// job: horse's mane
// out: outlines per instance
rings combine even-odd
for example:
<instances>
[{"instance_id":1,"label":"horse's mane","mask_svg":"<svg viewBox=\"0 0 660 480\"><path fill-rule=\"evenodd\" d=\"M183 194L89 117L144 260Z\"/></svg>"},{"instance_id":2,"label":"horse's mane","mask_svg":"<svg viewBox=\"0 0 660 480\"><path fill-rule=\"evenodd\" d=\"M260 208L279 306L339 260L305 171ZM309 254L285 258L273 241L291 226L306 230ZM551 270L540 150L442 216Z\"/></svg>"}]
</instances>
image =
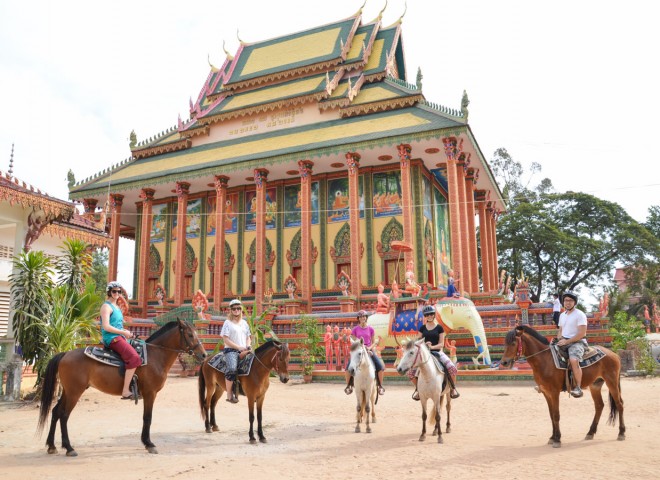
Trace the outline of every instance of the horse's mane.
<instances>
[{"instance_id":1,"label":"horse's mane","mask_svg":"<svg viewBox=\"0 0 660 480\"><path fill-rule=\"evenodd\" d=\"M147 338L146 342L149 343L158 338L164 334L177 326L178 326L178 321L171 321L166 324Z\"/></svg>"},{"instance_id":2,"label":"horse's mane","mask_svg":"<svg viewBox=\"0 0 660 480\"><path fill-rule=\"evenodd\" d=\"M269 340L263 344L258 347L254 352L255 355L259 354L268 350L274 347L278 347L278 346L282 345L282 343L274 340Z\"/></svg>"},{"instance_id":3,"label":"horse's mane","mask_svg":"<svg viewBox=\"0 0 660 480\"><path fill-rule=\"evenodd\" d=\"M540 342L545 345L549 345L549 342L546 337L545 337L531 327L527 325L522 325L515 328L508 332L505 338L505 344L511 344L515 339L517 330L521 330L525 333L533 337Z\"/></svg>"}]
</instances>

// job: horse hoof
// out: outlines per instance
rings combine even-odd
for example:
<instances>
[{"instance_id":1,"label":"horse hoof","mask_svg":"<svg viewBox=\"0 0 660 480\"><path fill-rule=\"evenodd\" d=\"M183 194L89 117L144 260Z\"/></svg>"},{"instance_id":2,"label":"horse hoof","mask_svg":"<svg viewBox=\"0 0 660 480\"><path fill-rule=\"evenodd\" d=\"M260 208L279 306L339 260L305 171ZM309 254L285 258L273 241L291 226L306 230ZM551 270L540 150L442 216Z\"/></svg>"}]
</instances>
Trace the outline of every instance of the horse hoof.
<instances>
[{"instance_id":1,"label":"horse hoof","mask_svg":"<svg viewBox=\"0 0 660 480\"><path fill-rule=\"evenodd\" d=\"M153 454L158 454L158 452L155 446L151 446L153 447L146 447L148 453Z\"/></svg>"},{"instance_id":2,"label":"horse hoof","mask_svg":"<svg viewBox=\"0 0 660 480\"><path fill-rule=\"evenodd\" d=\"M360 433L360 431L361 431L359 426L356 426L354 431L356 432L354 433Z\"/></svg>"},{"instance_id":3,"label":"horse hoof","mask_svg":"<svg viewBox=\"0 0 660 480\"><path fill-rule=\"evenodd\" d=\"M585 436L585 440L593 440L594 437L593 434L588 434Z\"/></svg>"},{"instance_id":4,"label":"horse hoof","mask_svg":"<svg viewBox=\"0 0 660 480\"><path fill-rule=\"evenodd\" d=\"M212 429L213 432L219 432L219 427L217 426L213 426Z\"/></svg>"},{"instance_id":5,"label":"horse hoof","mask_svg":"<svg viewBox=\"0 0 660 480\"><path fill-rule=\"evenodd\" d=\"M550 438L547 443L548 445L552 445L554 444L554 440L551 438Z\"/></svg>"},{"instance_id":6,"label":"horse hoof","mask_svg":"<svg viewBox=\"0 0 660 480\"><path fill-rule=\"evenodd\" d=\"M76 451L74 450L69 450L71 451L67 451L66 456L69 457L77 457L78 455Z\"/></svg>"},{"instance_id":7,"label":"horse hoof","mask_svg":"<svg viewBox=\"0 0 660 480\"><path fill-rule=\"evenodd\" d=\"M426 436L425 435L421 435L419 438L419 440L420 442L425 441Z\"/></svg>"},{"instance_id":8,"label":"horse hoof","mask_svg":"<svg viewBox=\"0 0 660 480\"><path fill-rule=\"evenodd\" d=\"M212 433L212 429L210 428L206 428L205 431L207 433Z\"/></svg>"},{"instance_id":9,"label":"horse hoof","mask_svg":"<svg viewBox=\"0 0 660 480\"><path fill-rule=\"evenodd\" d=\"M552 447L555 448L559 448L561 447L561 443L559 442L553 442Z\"/></svg>"},{"instance_id":10,"label":"horse hoof","mask_svg":"<svg viewBox=\"0 0 660 480\"><path fill-rule=\"evenodd\" d=\"M259 439L260 443L264 443L264 444L268 443L266 438L264 437L265 438L261 438Z\"/></svg>"},{"instance_id":11,"label":"horse hoof","mask_svg":"<svg viewBox=\"0 0 660 480\"><path fill-rule=\"evenodd\" d=\"M451 433L451 427L447 427L446 429L446 433Z\"/></svg>"},{"instance_id":12,"label":"horse hoof","mask_svg":"<svg viewBox=\"0 0 660 480\"><path fill-rule=\"evenodd\" d=\"M366 430L366 433L372 433L372 429L368 427Z\"/></svg>"},{"instance_id":13,"label":"horse hoof","mask_svg":"<svg viewBox=\"0 0 660 480\"><path fill-rule=\"evenodd\" d=\"M57 448L53 446L54 447L49 447L47 451L48 454L57 454L58 452Z\"/></svg>"},{"instance_id":14,"label":"horse hoof","mask_svg":"<svg viewBox=\"0 0 660 480\"><path fill-rule=\"evenodd\" d=\"M443 444L444 442L443 438L441 437L443 436L438 436L437 443L439 444Z\"/></svg>"},{"instance_id":15,"label":"horse hoof","mask_svg":"<svg viewBox=\"0 0 660 480\"><path fill-rule=\"evenodd\" d=\"M253 438L249 440L249 443L253 445L256 445L257 443L256 439Z\"/></svg>"},{"instance_id":16,"label":"horse hoof","mask_svg":"<svg viewBox=\"0 0 660 480\"><path fill-rule=\"evenodd\" d=\"M618 441L622 441L625 440L625 434L619 434L617 438Z\"/></svg>"}]
</instances>

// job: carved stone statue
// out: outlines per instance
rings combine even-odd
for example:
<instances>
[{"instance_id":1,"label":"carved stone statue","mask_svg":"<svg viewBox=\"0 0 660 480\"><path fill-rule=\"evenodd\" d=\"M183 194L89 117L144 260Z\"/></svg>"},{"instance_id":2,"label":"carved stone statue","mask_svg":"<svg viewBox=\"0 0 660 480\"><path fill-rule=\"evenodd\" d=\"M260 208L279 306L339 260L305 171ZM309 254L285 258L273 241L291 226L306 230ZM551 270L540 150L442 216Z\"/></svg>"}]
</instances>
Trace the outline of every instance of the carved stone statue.
<instances>
[{"instance_id":1,"label":"carved stone statue","mask_svg":"<svg viewBox=\"0 0 660 480\"><path fill-rule=\"evenodd\" d=\"M70 168L67 174L67 176L68 188L71 189L75 184L76 183L75 176L72 170Z\"/></svg>"},{"instance_id":2,"label":"carved stone statue","mask_svg":"<svg viewBox=\"0 0 660 480\"><path fill-rule=\"evenodd\" d=\"M209 305L208 301L205 295L199 288L193 297L192 302L192 306L197 315L198 320L205 320L204 312L208 309Z\"/></svg>"},{"instance_id":3,"label":"carved stone statue","mask_svg":"<svg viewBox=\"0 0 660 480\"><path fill-rule=\"evenodd\" d=\"M389 313L390 309L390 300L388 295L384 293L384 287L382 283L378 285L377 305L376 309L376 313Z\"/></svg>"},{"instance_id":4,"label":"carved stone statue","mask_svg":"<svg viewBox=\"0 0 660 480\"><path fill-rule=\"evenodd\" d=\"M289 295L289 299L294 299L295 297L295 293L298 287L297 283L295 279L292 275L289 275L286 279L284 285L285 290L288 294Z\"/></svg>"},{"instance_id":5,"label":"carved stone statue","mask_svg":"<svg viewBox=\"0 0 660 480\"><path fill-rule=\"evenodd\" d=\"M343 364L343 368L346 369L348 365L350 358L351 335L351 329L345 326L342 331L341 340L341 350L344 360Z\"/></svg>"},{"instance_id":6,"label":"carved stone statue","mask_svg":"<svg viewBox=\"0 0 660 480\"><path fill-rule=\"evenodd\" d=\"M134 149L137 145L137 138L136 134L134 130L132 130L129 136L129 147L130 149Z\"/></svg>"},{"instance_id":7,"label":"carved stone statue","mask_svg":"<svg viewBox=\"0 0 660 480\"><path fill-rule=\"evenodd\" d=\"M332 368L333 361L332 339L333 335L332 334L332 327L329 325L326 326L326 331L324 335L324 340L326 360L326 370L330 371Z\"/></svg>"},{"instance_id":8,"label":"carved stone statue","mask_svg":"<svg viewBox=\"0 0 660 480\"><path fill-rule=\"evenodd\" d=\"M333 352L335 357L335 364L337 370L341 370L342 363L341 362L341 340L340 329L338 325L336 325L333 330L332 341L333 348Z\"/></svg>"},{"instance_id":9,"label":"carved stone statue","mask_svg":"<svg viewBox=\"0 0 660 480\"><path fill-rule=\"evenodd\" d=\"M348 291L350 287L351 283L349 276L343 271L341 271L338 276L337 280L337 284L341 291L343 296L347 296L349 295Z\"/></svg>"},{"instance_id":10,"label":"carved stone statue","mask_svg":"<svg viewBox=\"0 0 660 480\"><path fill-rule=\"evenodd\" d=\"M24 249L26 252L30 251L32 245L39 237L45 228L51 221L50 216L46 214L43 210L36 210L33 206L33 209L28 216L27 220L28 228L25 239L24 245Z\"/></svg>"},{"instance_id":11,"label":"carved stone statue","mask_svg":"<svg viewBox=\"0 0 660 480\"><path fill-rule=\"evenodd\" d=\"M405 274L406 285L405 286L405 291L411 293L412 296L419 296L421 290L421 286L416 282L414 272L414 263L411 259L408 263L407 270Z\"/></svg>"}]
</instances>

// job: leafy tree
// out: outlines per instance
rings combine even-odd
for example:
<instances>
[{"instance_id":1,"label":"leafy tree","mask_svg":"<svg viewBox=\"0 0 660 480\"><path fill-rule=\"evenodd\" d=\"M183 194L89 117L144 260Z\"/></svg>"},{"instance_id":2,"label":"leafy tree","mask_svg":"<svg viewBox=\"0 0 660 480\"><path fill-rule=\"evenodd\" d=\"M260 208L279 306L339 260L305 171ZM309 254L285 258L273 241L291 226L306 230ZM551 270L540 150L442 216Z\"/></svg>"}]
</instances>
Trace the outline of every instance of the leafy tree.
<instances>
[{"instance_id":1,"label":"leafy tree","mask_svg":"<svg viewBox=\"0 0 660 480\"><path fill-rule=\"evenodd\" d=\"M43 355L45 338L43 332L33 330L30 326L36 321L35 317L45 310L49 301L48 293L54 283L51 278L53 274L51 261L40 251L31 251L21 253L13 259L14 272L8 277L11 288L13 318L12 322L15 339L21 348L23 360L29 365L33 365L38 358Z\"/></svg>"},{"instance_id":2,"label":"leafy tree","mask_svg":"<svg viewBox=\"0 0 660 480\"><path fill-rule=\"evenodd\" d=\"M658 205L650 206L647 220L645 223L646 228L654 235L657 239L660 238L660 206Z\"/></svg>"},{"instance_id":3,"label":"leafy tree","mask_svg":"<svg viewBox=\"0 0 660 480\"><path fill-rule=\"evenodd\" d=\"M644 337L646 333L643 325L639 319L624 312L616 312L610 325L610 332L612 335L612 346L614 350L625 349L628 342Z\"/></svg>"},{"instance_id":4,"label":"leafy tree","mask_svg":"<svg viewBox=\"0 0 660 480\"><path fill-rule=\"evenodd\" d=\"M91 246L87 243L81 240L71 239L66 239L60 248L64 254L57 261L57 268L59 276L58 281L58 285L67 285L72 288L81 291L85 288L85 279L91 274L92 268L92 261Z\"/></svg>"},{"instance_id":5,"label":"leafy tree","mask_svg":"<svg viewBox=\"0 0 660 480\"><path fill-rule=\"evenodd\" d=\"M91 278L95 284L95 291L104 298L106 291L106 287L108 279L108 265L109 253L107 249L97 249L93 251L92 255Z\"/></svg>"}]
</instances>

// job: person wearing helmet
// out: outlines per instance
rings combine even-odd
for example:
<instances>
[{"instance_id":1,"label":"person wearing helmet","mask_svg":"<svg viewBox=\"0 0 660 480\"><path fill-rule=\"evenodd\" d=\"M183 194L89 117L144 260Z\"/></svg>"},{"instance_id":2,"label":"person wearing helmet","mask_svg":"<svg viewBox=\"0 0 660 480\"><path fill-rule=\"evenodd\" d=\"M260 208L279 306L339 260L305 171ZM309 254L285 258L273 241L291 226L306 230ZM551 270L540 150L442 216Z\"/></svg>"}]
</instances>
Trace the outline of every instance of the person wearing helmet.
<instances>
[{"instance_id":1,"label":"person wearing helmet","mask_svg":"<svg viewBox=\"0 0 660 480\"><path fill-rule=\"evenodd\" d=\"M576 308L578 301L578 297L575 292L568 290L563 293L562 298L564 310L559 319L557 337L557 346L566 348L568 352L569 360L575 381L575 387L569 392L572 396L578 398L584 395L581 388L582 372L579 364L587 347L586 336L588 322L585 314Z\"/></svg>"},{"instance_id":2,"label":"person wearing helmet","mask_svg":"<svg viewBox=\"0 0 660 480\"><path fill-rule=\"evenodd\" d=\"M117 301L122 292L122 287L120 283L116 281L109 282L106 289L107 298L100 308L102 339L104 346L120 355L125 364L125 372L121 398L127 400L134 400L133 394L130 390L130 384L137 367L141 365L141 358L127 340L133 337L133 333L123 327L123 314L118 306Z\"/></svg>"},{"instance_id":3,"label":"person wearing helmet","mask_svg":"<svg viewBox=\"0 0 660 480\"><path fill-rule=\"evenodd\" d=\"M450 394L451 398L458 398L460 395L457 390L455 384L455 377L457 373L457 369L455 365L447 355L442 351L445 344L445 333L443 327L436 322L436 308L432 305L426 305L423 310L424 323L419 330L419 335L416 340L423 339L426 344L429 348L431 354L436 357L444 368L448 381L450 382L451 390ZM411 379L415 387L417 386L417 376L413 375ZM419 400L419 394L416 388L413 397L414 400Z\"/></svg>"},{"instance_id":4,"label":"person wearing helmet","mask_svg":"<svg viewBox=\"0 0 660 480\"><path fill-rule=\"evenodd\" d=\"M367 321L368 313L364 310L360 310L357 314L359 324L351 329L351 336L357 339L362 339L366 348L369 352L375 368L379 395L384 395L385 391L383 386L384 366L382 359L377 354L376 347L378 342L374 340L375 334L373 327L367 325ZM353 391L353 385L354 379L347 371L345 372L347 384L344 392L349 396Z\"/></svg>"},{"instance_id":5,"label":"person wearing helmet","mask_svg":"<svg viewBox=\"0 0 660 480\"><path fill-rule=\"evenodd\" d=\"M227 368L227 372L225 376L225 383L227 395L226 401L232 403L238 403L238 398L233 393L232 389L238 366L239 355L243 352L249 352L251 349L251 335L248 323L243 319L242 310L242 302L238 299L232 299L229 304L230 312L227 319L223 324L221 331L221 335L224 343L224 347L223 351Z\"/></svg>"}]
</instances>

